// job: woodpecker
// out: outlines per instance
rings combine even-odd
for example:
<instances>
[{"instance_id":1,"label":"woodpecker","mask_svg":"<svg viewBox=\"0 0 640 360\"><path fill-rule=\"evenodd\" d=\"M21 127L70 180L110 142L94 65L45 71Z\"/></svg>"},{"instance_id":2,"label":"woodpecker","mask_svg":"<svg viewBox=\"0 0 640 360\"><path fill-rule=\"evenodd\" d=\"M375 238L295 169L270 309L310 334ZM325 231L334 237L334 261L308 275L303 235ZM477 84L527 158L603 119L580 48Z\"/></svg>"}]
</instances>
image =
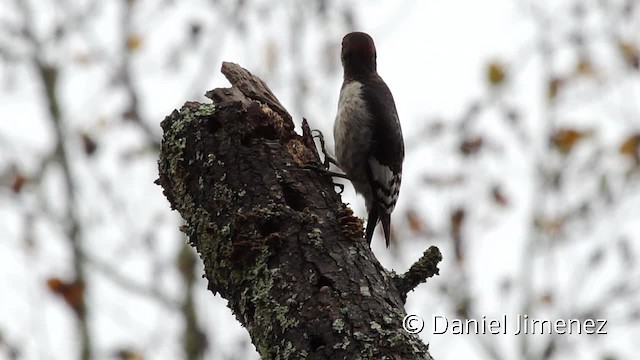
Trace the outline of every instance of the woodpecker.
<instances>
[{"instance_id":1,"label":"woodpecker","mask_svg":"<svg viewBox=\"0 0 640 360\"><path fill-rule=\"evenodd\" d=\"M337 113L334 125L335 152L338 165L345 173L358 193L364 197L368 214L366 237L370 244L377 222L382 222L387 248L390 244L390 216L398 200L404 155L404 145L401 127L392 93L377 72L376 65L376 50L373 40L368 34L361 32L352 32L343 37L342 43L341 60L344 71L344 78L340 93Z\"/></svg>"}]
</instances>

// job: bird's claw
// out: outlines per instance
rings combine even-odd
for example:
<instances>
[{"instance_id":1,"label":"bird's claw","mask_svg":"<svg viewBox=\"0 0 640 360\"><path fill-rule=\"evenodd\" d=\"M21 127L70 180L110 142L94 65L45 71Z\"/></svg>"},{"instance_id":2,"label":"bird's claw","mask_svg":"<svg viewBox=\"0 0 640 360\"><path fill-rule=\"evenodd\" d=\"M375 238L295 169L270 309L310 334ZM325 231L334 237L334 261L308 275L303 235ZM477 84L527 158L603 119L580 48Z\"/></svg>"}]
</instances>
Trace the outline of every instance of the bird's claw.
<instances>
[{"instance_id":1,"label":"bird's claw","mask_svg":"<svg viewBox=\"0 0 640 360\"><path fill-rule=\"evenodd\" d=\"M324 162L318 164L318 166L310 165L305 165L304 168L309 169L313 169L331 177L338 177L348 179L348 178L345 174L334 172L329 170L330 164L334 164L335 166L339 168L339 166L336 159L331 156L327 151L324 136L320 130L315 129L311 131L313 139L317 138L320 144L320 148L322 153L324 157ZM344 185L339 183L333 182L334 186L339 188L338 194L342 194L344 191Z\"/></svg>"},{"instance_id":2,"label":"bird's claw","mask_svg":"<svg viewBox=\"0 0 640 360\"><path fill-rule=\"evenodd\" d=\"M307 164L302 166L303 169L312 170L316 171L324 175L331 177L337 177L347 179L349 178L344 174L339 173L327 170L316 165L313 165ZM341 190L337 193L341 195L344 191L344 185L339 183L333 182L334 186L339 188Z\"/></svg>"},{"instance_id":3,"label":"bird's claw","mask_svg":"<svg viewBox=\"0 0 640 360\"><path fill-rule=\"evenodd\" d=\"M326 148L324 137L321 131L316 129L313 130L311 130L313 138L318 138L319 143L320 141L320 146L322 153L324 157L324 162L321 164L323 165L325 169L329 169L331 163L339 167L336 159L329 155Z\"/></svg>"}]
</instances>

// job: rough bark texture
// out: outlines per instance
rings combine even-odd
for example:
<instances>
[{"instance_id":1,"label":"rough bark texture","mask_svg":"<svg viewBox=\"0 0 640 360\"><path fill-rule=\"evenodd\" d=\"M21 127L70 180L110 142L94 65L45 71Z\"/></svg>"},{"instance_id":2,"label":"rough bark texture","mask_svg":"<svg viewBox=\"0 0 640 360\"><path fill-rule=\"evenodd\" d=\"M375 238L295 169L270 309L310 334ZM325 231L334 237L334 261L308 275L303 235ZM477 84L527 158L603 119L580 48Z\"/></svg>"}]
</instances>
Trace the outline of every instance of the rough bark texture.
<instances>
[{"instance_id":1,"label":"rough bark texture","mask_svg":"<svg viewBox=\"0 0 640 360\"><path fill-rule=\"evenodd\" d=\"M223 296L239 321L245 326L263 359L431 359L427 346L415 335L407 333L402 326L404 316L403 295L396 287L399 277L382 268L363 239L362 222L341 202L330 177L303 166L318 163L319 157L306 125L302 136L295 133L291 117L263 82L235 64L224 63L223 72L234 86L229 89L217 89L207 94L215 104L186 103L180 111L175 111L161 123L164 131L159 164L160 177L158 181L171 205L187 221L183 229L203 259L210 290Z\"/></svg>"}]
</instances>

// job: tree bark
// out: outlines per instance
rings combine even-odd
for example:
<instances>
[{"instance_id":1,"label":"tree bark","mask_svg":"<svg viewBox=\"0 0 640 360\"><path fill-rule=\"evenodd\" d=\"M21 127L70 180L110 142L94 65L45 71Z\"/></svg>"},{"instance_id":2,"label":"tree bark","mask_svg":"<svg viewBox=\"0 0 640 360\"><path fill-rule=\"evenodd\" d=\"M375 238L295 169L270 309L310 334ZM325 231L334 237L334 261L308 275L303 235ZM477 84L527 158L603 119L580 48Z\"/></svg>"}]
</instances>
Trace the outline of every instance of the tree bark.
<instances>
[{"instance_id":1,"label":"tree bark","mask_svg":"<svg viewBox=\"0 0 640 360\"><path fill-rule=\"evenodd\" d=\"M158 181L172 208L178 210L186 222L182 229L203 260L210 290L223 296L238 320L248 331L257 350L263 359L431 359L427 346L419 338L403 329L405 294L438 271L439 252L433 247L425 253L419 276L397 275L384 269L378 262L363 238L362 223L341 200L330 177L309 167L319 164L320 160L305 120L302 136L297 134L291 117L263 82L238 65L224 62L222 70L233 86L226 89L215 89L207 94L214 104L186 103L179 112L175 111L162 122L164 133L160 153Z\"/></svg>"}]
</instances>

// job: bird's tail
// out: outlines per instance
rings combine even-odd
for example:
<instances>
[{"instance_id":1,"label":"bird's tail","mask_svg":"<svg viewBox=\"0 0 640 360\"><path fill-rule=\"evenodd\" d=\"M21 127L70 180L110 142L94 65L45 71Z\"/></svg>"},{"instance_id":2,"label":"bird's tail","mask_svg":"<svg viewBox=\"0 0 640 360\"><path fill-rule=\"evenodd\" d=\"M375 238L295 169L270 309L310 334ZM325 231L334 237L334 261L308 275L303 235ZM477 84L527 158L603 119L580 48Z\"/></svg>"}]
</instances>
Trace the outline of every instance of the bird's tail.
<instances>
[{"instance_id":1,"label":"bird's tail","mask_svg":"<svg viewBox=\"0 0 640 360\"><path fill-rule=\"evenodd\" d=\"M367 221L366 234L366 238L371 246L371 242L374 230L379 220L379 208L376 206L372 206L369 212L368 220Z\"/></svg>"},{"instance_id":2,"label":"bird's tail","mask_svg":"<svg viewBox=\"0 0 640 360\"><path fill-rule=\"evenodd\" d=\"M380 208L376 206L373 206L369 213L366 230L366 238L371 246L371 242L375 227L380 220L382 223L387 249L390 245L390 235L391 237L390 228L390 215L384 211L380 211Z\"/></svg>"},{"instance_id":3,"label":"bird's tail","mask_svg":"<svg viewBox=\"0 0 640 360\"><path fill-rule=\"evenodd\" d=\"M386 247L389 248L390 244L390 235L391 237L390 228L390 214L384 211L383 211L381 217L380 215L380 219L382 223L384 234L385 235Z\"/></svg>"}]
</instances>

